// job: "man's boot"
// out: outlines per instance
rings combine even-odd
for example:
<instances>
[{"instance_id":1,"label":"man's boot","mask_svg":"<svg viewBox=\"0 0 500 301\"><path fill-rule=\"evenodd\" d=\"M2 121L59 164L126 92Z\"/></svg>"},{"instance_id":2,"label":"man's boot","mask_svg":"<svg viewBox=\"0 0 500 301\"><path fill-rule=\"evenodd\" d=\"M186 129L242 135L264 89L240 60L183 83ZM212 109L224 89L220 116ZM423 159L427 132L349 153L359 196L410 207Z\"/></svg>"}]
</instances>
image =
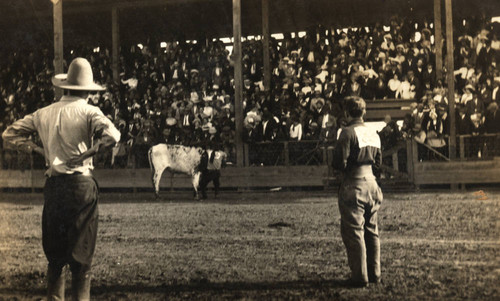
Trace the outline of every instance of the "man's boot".
<instances>
[{"instance_id":1,"label":"man's boot","mask_svg":"<svg viewBox=\"0 0 500 301\"><path fill-rule=\"evenodd\" d=\"M90 272L85 272L83 273L73 273L72 276L72 296L73 300L83 301L87 301L90 300L90 280L91 282Z\"/></svg>"},{"instance_id":2,"label":"man's boot","mask_svg":"<svg viewBox=\"0 0 500 301\"><path fill-rule=\"evenodd\" d=\"M64 301L65 285L65 277L62 271L62 267L54 267L49 265L47 275L47 280L48 286L47 297L48 301Z\"/></svg>"}]
</instances>

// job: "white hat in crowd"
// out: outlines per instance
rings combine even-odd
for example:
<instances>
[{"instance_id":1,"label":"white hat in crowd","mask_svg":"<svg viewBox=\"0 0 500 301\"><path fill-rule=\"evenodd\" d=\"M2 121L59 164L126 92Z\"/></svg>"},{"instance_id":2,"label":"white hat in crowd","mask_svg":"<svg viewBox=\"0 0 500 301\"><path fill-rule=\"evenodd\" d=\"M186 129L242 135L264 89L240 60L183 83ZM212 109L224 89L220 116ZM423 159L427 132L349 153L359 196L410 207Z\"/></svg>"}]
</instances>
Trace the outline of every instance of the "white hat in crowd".
<instances>
[{"instance_id":1,"label":"white hat in crowd","mask_svg":"<svg viewBox=\"0 0 500 301\"><path fill-rule=\"evenodd\" d=\"M106 89L106 88L94 82L92 68L89 62L84 58L78 57L73 60L70 65L67 74L58 74L53 77L52 80L53 85L60 88L68 90L91 91L102 91Z\"/></svg>"},{"instance_id":2,"label":"white hat in crowd","mask_svg":"<svg viewBox=\"0 0 500 301\"><path fill-rule=\"evenodd\" d=\"M178 121L174 118L170 117L166 119L166 122L167 126L174 126L177 122Z\"/></svg>"}]
</instances>

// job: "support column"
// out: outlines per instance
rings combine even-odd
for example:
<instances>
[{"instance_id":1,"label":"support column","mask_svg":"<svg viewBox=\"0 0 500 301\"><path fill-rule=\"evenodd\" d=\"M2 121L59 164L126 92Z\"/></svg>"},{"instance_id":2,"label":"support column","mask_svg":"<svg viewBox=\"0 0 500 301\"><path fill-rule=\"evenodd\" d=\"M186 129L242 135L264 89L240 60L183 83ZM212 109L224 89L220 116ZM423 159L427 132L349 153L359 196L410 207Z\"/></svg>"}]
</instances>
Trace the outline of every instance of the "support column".
<instances>
[{"instance_id":1,"label":"support column","mask_svg":"<svg viewBox=\"0 0 500 301\"><path fill-rule=\"evenodd\" d=\"M270 39L269 26L269 0L262 0L262 34L263 40L262 38L263 54L263 79L264 89L269 92L270 89L271 75L270 64L269 43Z\"/></svg>"},{"instance_id":2,"label":"support column","mask_svg":"<svg viewBox=\"0 0 500 301\"><path fill-rule=\"evenodd\" d=\"M119 33L119 16L117 7L113 7L112 10L112 64L112 68L113 80L115 84L119 85L120 81L119 74L119 40L120 42Z\"/></svg>"},{"instance_id":3,"label":"support column","mask_svg":"<svg viewBox=\"0 0 500 301\"><path fill-rule=\"evenodd\" d=\"M436 77L438 79L443 79L442 68L443 64L442 51L443 44L442 35L442 23L441 4L441 0L434 0L434 25L435 49Z\"/></svg>"},{"instance_id":4,"label":"support column","mask_svg":"<svg viewBox=\"0 0 500 301\"><path fill-rule=\"evenodd\" d=\"M241 33L241 0L232 0L233 6L233 36L234 42L233 47L234 69L234 79L235 101L235 135L237 167L243 167L244 160L243 147L243 107L242 102L243 94L242 87L243 89L242 70L242 56Z\"/></svg>"},{"instance_id":5,"label":"support column","mask_svg":"<svg viewBox=\"0 0 500 301\"><path fill-rule=\"evenodd\" d=\"M450 127L449 152L449 156L450 160L454 160L456 157L456 138L455 115L455 103L454 94L455 90L454 79L454 59L453 52L454 54L453 39L453 31L452 8L452 0L445 0L446 24L446 34L447 56L447 78L448 96Z\"/></svg>"},{"instance_id":6,"label":"support column","mask_svg":"<svg viewBox=\"0 0 500 301\"><path fill-rule=\"evenodd\" d=\"M64 72L63 67L63 25L62 4L62 0L51 0L53 4L53 17L54 39L54 74L59 74ZM55 96L57 100L62 96L63 92L61 88L55 88Z\"/></svg>"}]
</instances>

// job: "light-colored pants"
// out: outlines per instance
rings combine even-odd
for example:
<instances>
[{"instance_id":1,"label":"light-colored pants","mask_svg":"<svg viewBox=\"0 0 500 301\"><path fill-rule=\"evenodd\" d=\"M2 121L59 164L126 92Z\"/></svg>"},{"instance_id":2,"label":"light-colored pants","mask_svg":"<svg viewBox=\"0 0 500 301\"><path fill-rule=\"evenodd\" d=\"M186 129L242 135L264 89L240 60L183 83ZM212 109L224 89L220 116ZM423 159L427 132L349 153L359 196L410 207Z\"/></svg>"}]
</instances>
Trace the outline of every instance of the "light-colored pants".
<instances>
[{"instance_id":1,"label":"light-colored pants","mask_svg":"<svg viewBox=\"0 0 500 301\"><path fill-rule=\"evenodd\" d=\"M371 177L353 178L347 178L342 184L339 191L339 207L341 218L341 235L347 251L348 261L352 273L351 280L358 282L374 282L380 279L381 272L380 265L380 246L377 219L377 212L383 199L383 193L372 175Z\"/></svg>"}]
</instances>

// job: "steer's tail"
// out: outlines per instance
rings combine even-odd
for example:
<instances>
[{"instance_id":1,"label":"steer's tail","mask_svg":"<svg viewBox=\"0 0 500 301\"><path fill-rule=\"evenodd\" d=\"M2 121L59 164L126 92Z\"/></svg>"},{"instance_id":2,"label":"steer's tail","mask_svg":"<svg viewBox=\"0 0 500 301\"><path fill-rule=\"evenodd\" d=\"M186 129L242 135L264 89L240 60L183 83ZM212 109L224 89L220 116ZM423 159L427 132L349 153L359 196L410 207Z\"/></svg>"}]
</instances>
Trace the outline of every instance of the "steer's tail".
<instances>
[{"instance_id":1,"label":"steer's tail","mask_svg":"<svg viewBox=\"0 0 500 301\"><path fill-rule=\"evenodd\" d=\"M152 152L153 147L151 147L148 152L148 156L150 167L150 168L154 174L154 166L152 160Z\"/></svg>"}]
</instances>

